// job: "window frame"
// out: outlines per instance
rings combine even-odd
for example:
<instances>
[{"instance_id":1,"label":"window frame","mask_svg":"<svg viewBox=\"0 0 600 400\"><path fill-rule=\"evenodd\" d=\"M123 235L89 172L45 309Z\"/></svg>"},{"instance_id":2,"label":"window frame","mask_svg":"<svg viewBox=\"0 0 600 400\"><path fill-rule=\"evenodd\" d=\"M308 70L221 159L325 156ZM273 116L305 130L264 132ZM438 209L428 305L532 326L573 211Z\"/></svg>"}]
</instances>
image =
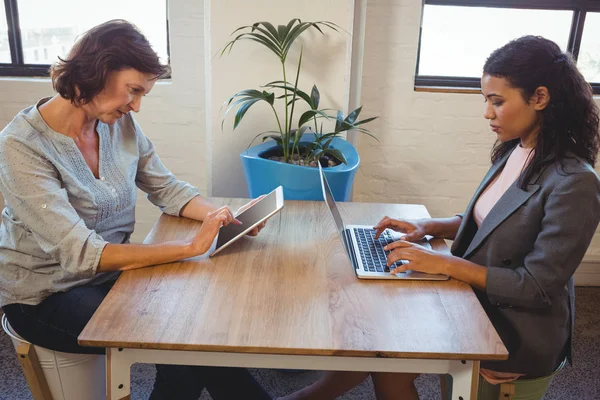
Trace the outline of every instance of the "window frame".
<instances>
[{"instance_id":1,"label":"window frame","mask_svg":"<svg viewBox=\"0 0 600 400\"><path fill-rule=\"evenodd\" d=\"M8 32L8 38L11 56L11 63L0 63L0 77L49 77L51 64L25 64L24 61L22 41L17 0L4 0ZM168 2L167 0L165 7L167 7L166 18L167 52L167 57L170 63L169 23ZM161 79L169 79L170 75L163 78Z\"/></svg>"},{"instance_id":2,"label":"window frame","mask_svg":"<svg viewBox=\"0 0 600 400\"><path fill-rule=\"evenodd\" d=\"M567 50L577 62L581 45L587 12L600 12L600 0L423 0L423 8L427 5L436 5L478 7L524 9L565 10L573 11L573 17L568 41ZM442 88L465 88L480 89L480 78L448 76L418 75L421 50L422 24L421 20L415 75L415 89ZM595 94L600 94L600 82L589 82Z\"/></svg>"}]
</instances>

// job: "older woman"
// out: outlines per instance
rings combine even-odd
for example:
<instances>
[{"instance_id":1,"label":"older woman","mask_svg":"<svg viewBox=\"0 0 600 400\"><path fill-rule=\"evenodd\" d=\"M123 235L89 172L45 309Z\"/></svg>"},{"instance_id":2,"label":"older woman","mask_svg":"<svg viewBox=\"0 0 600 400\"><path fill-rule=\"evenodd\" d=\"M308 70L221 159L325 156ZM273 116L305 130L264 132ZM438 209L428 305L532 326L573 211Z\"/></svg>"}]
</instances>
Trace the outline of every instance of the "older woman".
<instances>
[{"instance_id":1,"label":"older woman","mask_svg":"<svg viewBox=\"0 0 600 400\"><path fill-rule=\"evenodd\" d=\"M209 249L221 226L238 222L226 206L218 208L200 196L196 188L175 178L160 160L151 142L143 133L131 114L140 110L142 97L150 91L158 78L168 73L168 67L162 65L145 37L130 22L115 20L100 25L85 33L73 47L67 58L52 66L51 77L57 94L21 111L0 134L0 189L5 199L0 236L0 304L15 331L30 342L53 350L76 353L103 353L103 349L78 347L77 337L106 295L120 271L171 262L203 254ZM197 399L205 386L214 399L270 399L245 369L177 366L157 366L157 377L151 399ZM149 200L167 214L201 220L203 224L193 240L149 245L128 244L135 220L136 187L147 193Z\"/></svg>"}]
</instances>

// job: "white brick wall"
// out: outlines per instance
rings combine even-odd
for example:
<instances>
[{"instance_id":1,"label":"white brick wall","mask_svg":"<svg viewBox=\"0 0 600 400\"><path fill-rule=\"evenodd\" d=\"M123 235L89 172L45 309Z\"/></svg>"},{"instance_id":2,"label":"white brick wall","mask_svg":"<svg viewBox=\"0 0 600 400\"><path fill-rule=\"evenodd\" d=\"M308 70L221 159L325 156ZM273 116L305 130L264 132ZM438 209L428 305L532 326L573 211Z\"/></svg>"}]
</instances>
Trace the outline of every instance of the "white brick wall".
<instances>
[{"instance_id":1,"label":"white brick wall","mask_svg":"<svg viewBox=\"0 0 600 400\"><path fill-rule=\"evenodd\" d=\"M483 116L483 100L481 95L430 93L413 91L421 6L421 2L410 0L370 0L367 7L362 93L365 115L377 115L381 117L369 126L377 135L380 142L364 136L359 138L358 150L362 160L354 187L354 200L408 203L424 203L434 217L450 216L463 211L490 164L490 151L495 138ZM600 261L600 234L596 233L585 260Z\"/></svg>"}]
</instances>

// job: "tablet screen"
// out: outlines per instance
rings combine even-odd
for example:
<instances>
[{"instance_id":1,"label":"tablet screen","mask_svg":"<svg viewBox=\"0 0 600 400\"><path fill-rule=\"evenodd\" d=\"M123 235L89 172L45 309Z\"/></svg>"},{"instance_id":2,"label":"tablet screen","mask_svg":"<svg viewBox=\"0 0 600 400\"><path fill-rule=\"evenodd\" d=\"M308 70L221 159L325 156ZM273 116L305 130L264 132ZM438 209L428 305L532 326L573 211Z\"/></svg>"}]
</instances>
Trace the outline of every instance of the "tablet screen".
<instances>
[{"instance_id":1,"label":"tablet screen","mask_svg":"<svg viewBox=\"0 0 600 400\"><path fill-rule=\"evenodd\" d=\"M218 236L215 251L234 239L238 236L246 231L250 227L255 225L278 210L278 199L277 192L282 192L280 188L274 190L257 203L236 216L237 219L243 223L238 225L231 223L223 227L221 227ZM279 198L281 206L283 202Z\"/></svg>"}]
</instances>

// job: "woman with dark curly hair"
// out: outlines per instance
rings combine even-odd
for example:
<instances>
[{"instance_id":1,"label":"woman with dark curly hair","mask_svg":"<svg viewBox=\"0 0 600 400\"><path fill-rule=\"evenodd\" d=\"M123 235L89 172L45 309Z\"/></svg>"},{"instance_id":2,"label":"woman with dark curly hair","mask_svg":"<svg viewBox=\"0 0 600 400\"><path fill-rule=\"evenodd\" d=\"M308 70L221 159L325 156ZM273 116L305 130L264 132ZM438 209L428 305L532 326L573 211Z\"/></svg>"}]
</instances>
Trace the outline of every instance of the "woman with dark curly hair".
<instances>
[{"instance_id":1,"label":"woman with dark curly hair","mask_svg":"<svg viewBox=\"0 0 600 400\"><path fill-rule=\"evenodd\" d=\"M385 217L374 227L380 232L389 228L407 233L405 239L388 245L388 264L407 259L409 264L390 272L395 273L405 269L448 275L471 285L510 354L507 361L482 361L478 400L498 400L501 385L514 385L514 400L535 400L543 398L553 376L571 357L571 345L574 319L574 291L573 274L583 258L600 220L600 181L594 169L600 143L598 109L592 97L592 90L569 55L562 52L556 44L541 37L527 36L513 41L493 52L485 63L481 85L485 103L484 116L497 136L497 142L492 151L492 166L475 193L464 214L450 218L409 221ZM333 399L366 378L366 373L330 372L312 385L283 399ZM413 383L418 374L372 373L377 399L417 399L418 395ZM427 235L453 240L452 255L442 254L412 243Z\"/></svg>"},{"instance_id":2,"label":"woman with dark curly hair","mask_svg":"<svg viewBox=\"0 0 600 400\"><path fill-rule=\"evenodd\" d=\"M51 79L57 94L21 111L0 134L0 190L6 200L0 230L0 304L14 330L29 342L53 350L72 353L104 353L104 349L78 346L77 338L112 286L120 271L167 263L199 255L208 251L221 226L231 223L239 223L227 206L219 208L200 196L197 189L175 178L160 160L151 142L143 133L131 114L140 110L142 97L150 91L158 78L170 72L168 66L162 65L145 37L131 24L122 20L113 20L92 28L79 39L66 58L51 67ZM182 399L197 400L205 386L214 399L266 399L270 398L245 369L157 365L157 377L151 399ZM151 245L130 244L129 240L134 228L137 187L147 193L149 200L168 214L204 221L194 239ZM256 235L260 227L250 233Z\"/></svg>"}]
</instances>

